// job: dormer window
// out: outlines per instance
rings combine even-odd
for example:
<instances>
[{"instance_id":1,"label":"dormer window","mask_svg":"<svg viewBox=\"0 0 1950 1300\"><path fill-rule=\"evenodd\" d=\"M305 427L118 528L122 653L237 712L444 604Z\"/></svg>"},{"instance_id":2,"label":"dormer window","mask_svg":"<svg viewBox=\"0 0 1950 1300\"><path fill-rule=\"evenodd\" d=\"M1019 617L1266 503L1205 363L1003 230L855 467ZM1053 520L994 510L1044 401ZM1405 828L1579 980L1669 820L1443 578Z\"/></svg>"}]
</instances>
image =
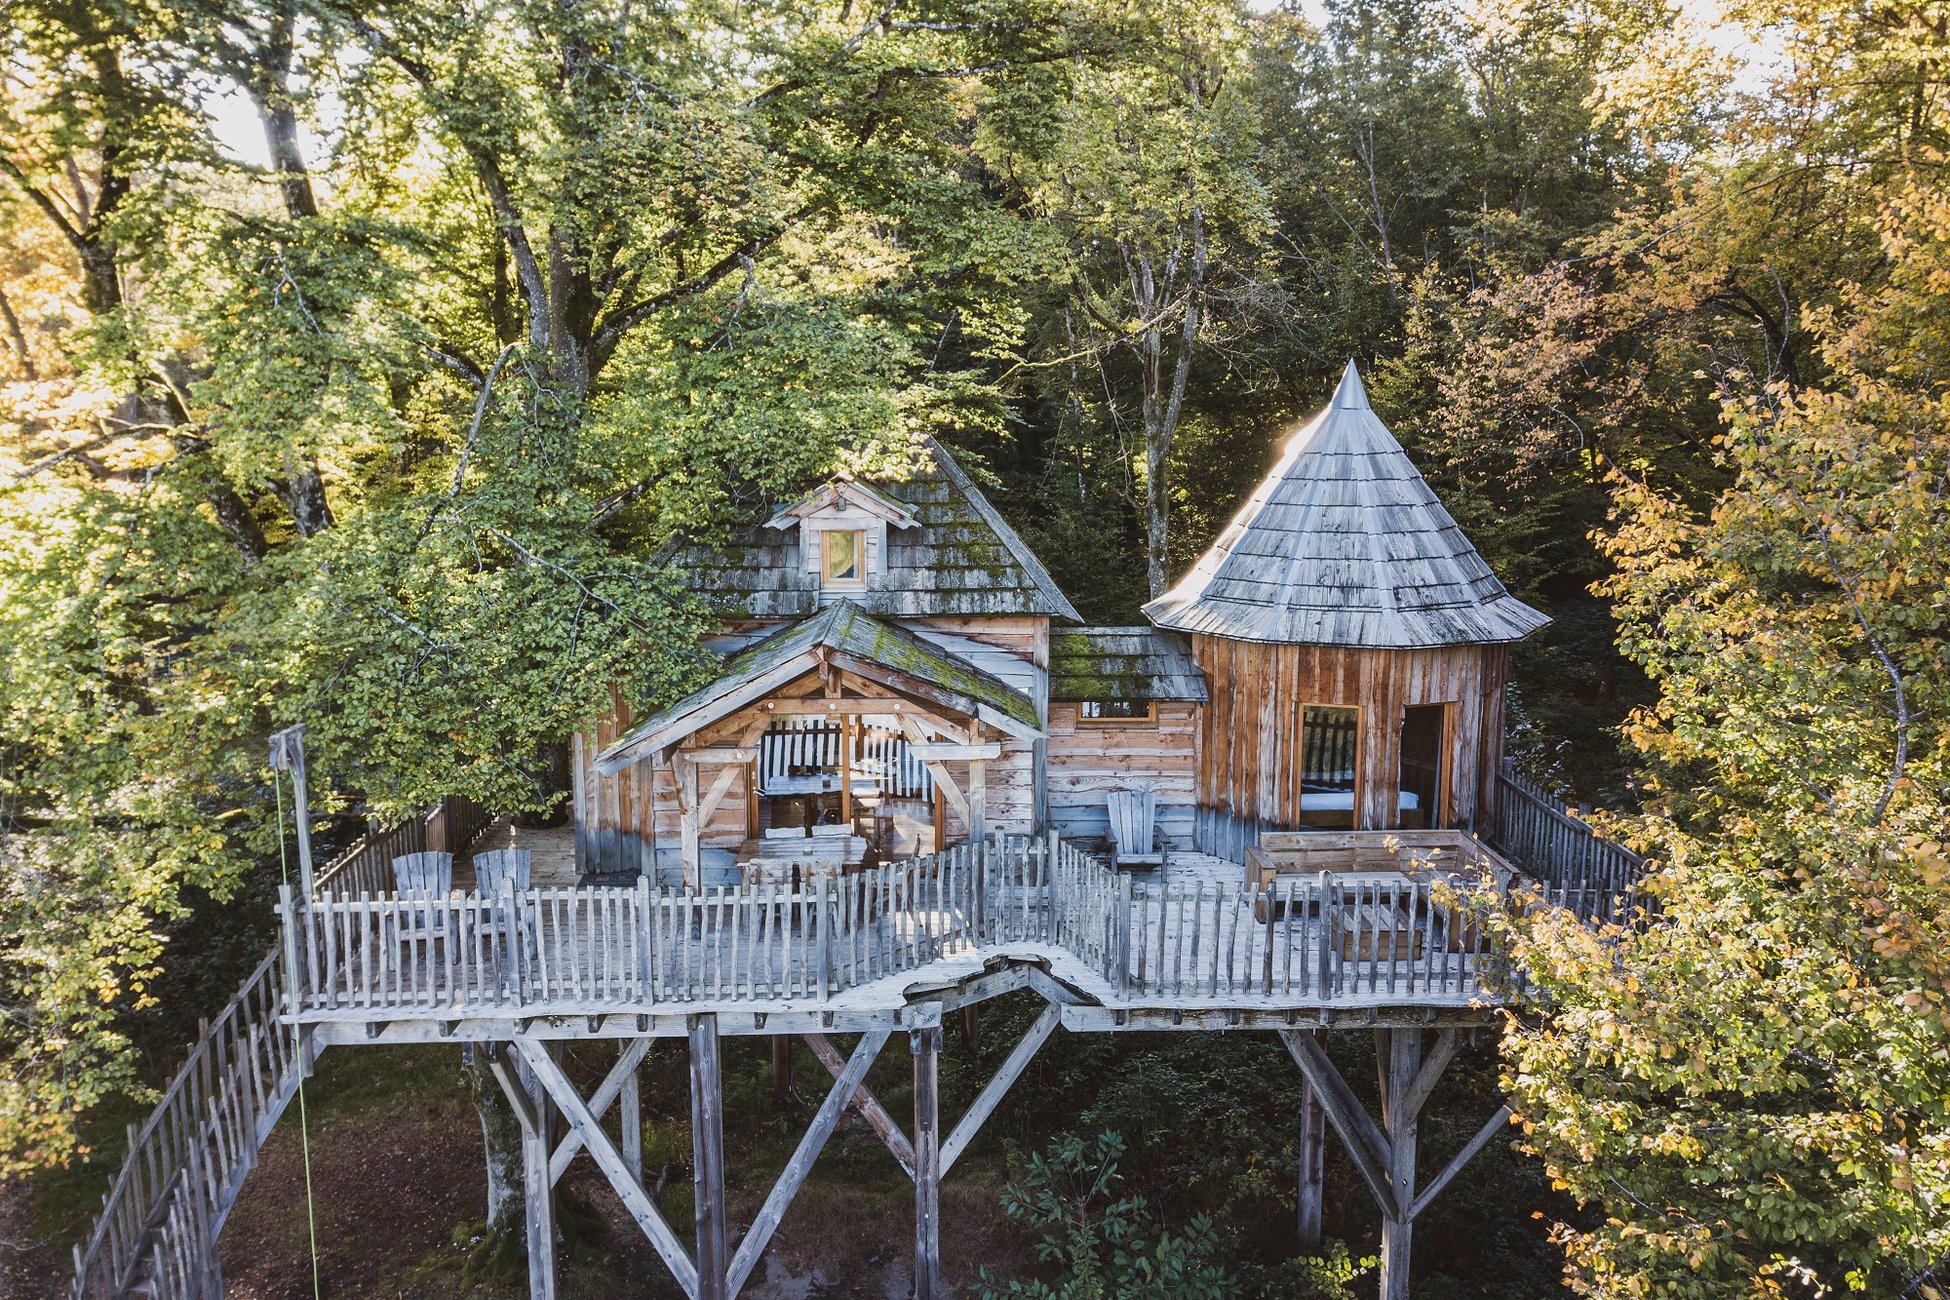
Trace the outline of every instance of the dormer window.
<instances>
[{"instance_id":1,"label":"dormer window","mask_svg":"<svg viewBox=\"0 0 1950 1300\"><path fill-rule=\"evenodd\" d=\"M863 530L830 530L822 530L822 586L840 588L861 587L864 583L865 534Z\"/></svg>"},{"instance_id":2,"label":"dormer window","mask_svg":"<svg viewBox=\"0 0 1950 1300\"><path fill-rule=\"evenodd\" d=\"M797 502L778 510L768 522L768 527L797 534L803 569L809 582L815 578L823 598L838 599L843 594L862 592L880 581L888 568L889 529L919 528L921 520L905 505L841 473Z\"/></svg>"}]
</instances>

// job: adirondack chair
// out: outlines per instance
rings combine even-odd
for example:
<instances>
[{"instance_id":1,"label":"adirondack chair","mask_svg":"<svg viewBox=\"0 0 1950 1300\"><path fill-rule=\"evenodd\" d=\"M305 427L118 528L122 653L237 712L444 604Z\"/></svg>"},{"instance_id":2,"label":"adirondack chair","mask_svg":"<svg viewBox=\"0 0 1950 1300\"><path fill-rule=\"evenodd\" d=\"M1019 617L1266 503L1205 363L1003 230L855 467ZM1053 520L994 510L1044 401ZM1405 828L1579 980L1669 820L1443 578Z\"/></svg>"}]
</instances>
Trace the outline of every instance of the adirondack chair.
<instances>
[{"instance_id":1,"label":"adirondack chair","mask_svg":"<svg viewBox=\"0 0 1950 1300\"><path fill-rule=\"evenodd\" d=\"M1165 866L1165 854L1161 851L1154 852L1156 796L1153 790L1144 789L1128 792L1114 792L1107 795L1110 831L1113 846L1112 861L1115 870L1140 865Z\"/></svg>"},{"instance_id":2,"label":"adirondack chair","mask_svg":"<svg viewBox=\"0 0 1950 1300\"><path fill-rule=\"evenodd\" d=\"M532 852L524 849L502 849L473 854L473 862L477 893L484 898L498 899L511 893L524 893L531 887L532 869ZM482 923L485 931L500 937L512 946L516 921L505 904L495 903ZM531 913L528 920L528 939L534 937L534 919ZM497 943L496 949L504 961L512 959Z\"/></svg>"},{"instance_id":3,"label":"adirondack chair","mask_svg":"<svg viewBox=\"0 0 1950 1300\"><path fill-rule=\"evenodd\" d=\"M532 867L532 852L524 849L502 849L473 854L473 861L478 893L484 896L496 896L510 891L525 892L531 887Z\"/></svg>"},{"instance_id":4,"label":"adirondack chair","mask_svg":"<svg viewBox=\"0 0 1950 1300\"><path fill-rule=\"evenodd\" d=\"M433 904L433 900L444 899L453 891L453 854L444 852L418 852L395 857L392 861L397 893L427 900L424 906L400 905L397 936L401 940L420 938L446 939L445 912Z\"/></svg>"}]
</instances>

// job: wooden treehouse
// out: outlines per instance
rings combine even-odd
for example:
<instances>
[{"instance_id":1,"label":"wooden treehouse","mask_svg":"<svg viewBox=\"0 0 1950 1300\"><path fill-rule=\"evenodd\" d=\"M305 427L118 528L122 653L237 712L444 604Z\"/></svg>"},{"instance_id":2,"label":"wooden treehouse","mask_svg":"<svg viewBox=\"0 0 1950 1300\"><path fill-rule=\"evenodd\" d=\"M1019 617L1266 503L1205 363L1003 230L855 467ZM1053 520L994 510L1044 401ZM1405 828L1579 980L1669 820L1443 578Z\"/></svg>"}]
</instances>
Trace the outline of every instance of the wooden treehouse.
<instances>
[{"instance_id":1,"label":"wooden treehouse","mask_svg":"<svg viewBox=\"0 0 1950 1300\"><path fill-rule=\"evenodd\" d=\"M1500 753L1509 646L1546 622L1502 588L1373 412L1351 364L1328 406L1292 434L1276 466L1183 582L1147 607L1148 627L1088 627L1021 540L940 445L881 482L835 476L715 545L667 555L724 604L718 676L691 696L642 718L623 709L575 741L571 827L521 830L453 806L312 871L283 899L283 950L259 972L184 1088L190 1120L152 1119L124 1176L78 1266L76 1295L217 1295L214 1240L257 1145L318 1051L377 1043L453 1041L490 1061L524 1127L532 1295L555 1294L550 1187L578 1150L592 1157L688 1296L737 1296L829 1135L850 1110L865 1119L915 1185L914 1294L941 1295L937 1187L1053 1032L1264 1032L1295 1059L1301 1242L1318 1242L1321 1163L1329 1125L1381 1209L1383 1300L1405 1298L1414 1219L1509 1119L1503 1110L1431 1174L1419 1158L1416 1123L1465 1029L1488 1023L1507 990L1480 916L1533 878L1599 914L1629 885L1636 862L1504 772ZM725 1201L719 1043L724 1035L799 1036L834 1079L794 1155L750 1223L732 1224ZM656 1039L682 1039L691 1064L696 1220L685 1234L668 1222L643 1183L635 1070ZM1018 990L1042 998L1046 1010L967 1111L944 1128L935 1081L944 1016ZM1379 1035L1384 1105L1372 1118L1324 1051L1323 1033L1350 1028ZM917 1085L911 1125L890 1115L864 1083L868 1069L893 1037L904 1034ZM556 1062L567 1039L613 1039L616 1065L585 1095ZM275 756L303 796L302 748L282 734Z\"/></svg>"}]
</instances>

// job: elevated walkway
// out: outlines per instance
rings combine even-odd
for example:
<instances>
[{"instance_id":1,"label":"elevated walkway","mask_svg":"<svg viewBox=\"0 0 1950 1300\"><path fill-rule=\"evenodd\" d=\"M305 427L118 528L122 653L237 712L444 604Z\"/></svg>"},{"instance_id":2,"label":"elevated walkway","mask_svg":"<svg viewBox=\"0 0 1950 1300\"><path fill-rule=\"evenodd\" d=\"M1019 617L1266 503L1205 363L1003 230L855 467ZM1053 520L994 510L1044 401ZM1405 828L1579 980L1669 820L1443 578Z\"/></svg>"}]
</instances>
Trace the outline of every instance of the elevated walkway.
<instances>
[{"instance_id":1,"label":"elevated walkway","mask_svg":"<svg viewBox=\"0 0 1950 1300\"><path fill-rule=\"evenodd\" d=\"M542 886L501 896L323 895L308 906L283 903L287 964L293 973L295 1018L325 1042L443 1038L498 1040L519 1032L554 1038L680 1032L674 1017L722 1013L721 1033L780 1033L782 1020L815 1028L891 1016L915 999L1011 966L1034 966L1064 984L1076 1005L1106 1011L1114 1022L1228 1012L1237 1026L1330 1022L1343 1013L1416 1013L1425 1022L1483 1021L1496 1001L1495 961L1471 908L1500 906L1500 896L1465 878L1431 874L1280 877L1262 889L1247 883L1239 866L1199 855L1143 880L1119 874L1053 836L1002 838L794 889L773 884L662 892L643 880L632 886Z\"/></svg>"}]
</instances>

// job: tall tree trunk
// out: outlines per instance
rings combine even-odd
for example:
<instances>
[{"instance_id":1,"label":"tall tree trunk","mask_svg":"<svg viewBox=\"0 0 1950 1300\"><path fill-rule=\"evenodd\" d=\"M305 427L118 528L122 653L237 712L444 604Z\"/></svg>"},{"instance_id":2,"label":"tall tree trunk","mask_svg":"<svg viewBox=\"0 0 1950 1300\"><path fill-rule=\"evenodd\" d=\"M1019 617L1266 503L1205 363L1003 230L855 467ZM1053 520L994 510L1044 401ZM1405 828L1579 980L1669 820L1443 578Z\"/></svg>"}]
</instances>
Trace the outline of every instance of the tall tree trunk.
<instances>
[{"instance_id":1,"label":"tall tree trunk","mask_svg":"<svg viewBox=\"0 0 1950 1300\"><path fill-rule=\"evenodd\" d=\"M318 218L320 210L302 151L290 82L295 60L295 5L287 1L278 8L262 44L253 51L243 79L258 113L286 212L294 222ZM316 458L306 457L288 465L285 480L275 488L301 537L312 537L330 527L334 521Z\"/></svg>"},{"instance_id":2,"label":"tall tree trunk","mask_svg":"<svg viewBox=\"0 0 1950 1300\"><path fill-rule=\"evenodd\" d=\"M1148 591L1153 600L1165 592L1168 585L1169 532L1169 456L1181 418L1201 313L1202 291L1207 268L1208 242L1201 203L1192 203L1189 236L1191 259L1183 293L1184 306L1175 355L1168 382L1163 375L1164 332L1157 314L1164 305L1161 301L1147 314L1153 322L1143 339L1145 387L1143 401L1145 476L1143 503ZM1167 286L1177 279L1176 254L1167 277ZM1151 298L1169 297L1152 293Z\"/></svg>"},{"instance_id":3,"label":"tall tree trunk","mask_svg":"<svg viewBox=\"0 0 1950 1300\"><path fill-rule=\"evenodd\" d=\"M524 1240L526 1211L521 1127L487 1064L477 1060L462 1064L463 1085L479 1117L484 1148L487 1187L486 1222L492 1249L518 1245Z\"/></svg>"}]
</instances>

